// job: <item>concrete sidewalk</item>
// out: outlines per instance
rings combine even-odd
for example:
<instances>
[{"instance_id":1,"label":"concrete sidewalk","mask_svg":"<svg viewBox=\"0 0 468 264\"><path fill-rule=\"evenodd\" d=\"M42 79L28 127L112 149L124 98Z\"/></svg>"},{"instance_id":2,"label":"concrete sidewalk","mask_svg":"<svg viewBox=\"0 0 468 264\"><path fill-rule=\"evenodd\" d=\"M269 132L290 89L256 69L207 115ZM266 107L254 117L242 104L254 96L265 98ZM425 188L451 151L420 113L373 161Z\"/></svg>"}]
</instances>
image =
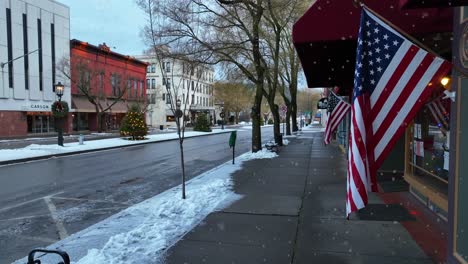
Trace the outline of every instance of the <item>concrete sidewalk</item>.
<instances>
[{"instance_id":1,"label":"concrete sidewalk","mask_svg":"<svg viewBox=\"0 0 468 264\"><path fill-rule=\"evenodd\" d=\"M329 263L432 263L431 259L423 252L401 224L406 221L418 221L406 213L403 207L399 208L397 204L387 205L376 195L371 194L369 207L361 213L352 217L349 221L345 219L346 175L346 159L336 146L323 146L322 133L315 133L305 130L295 139L289 139L290 144L282 148L278 157L270 160L256 160L246 162L244 168L233 175L235 192L245 197L222 211L213 213L197 226L166 252L166 263Z\"/></svg>"}]
</instances>

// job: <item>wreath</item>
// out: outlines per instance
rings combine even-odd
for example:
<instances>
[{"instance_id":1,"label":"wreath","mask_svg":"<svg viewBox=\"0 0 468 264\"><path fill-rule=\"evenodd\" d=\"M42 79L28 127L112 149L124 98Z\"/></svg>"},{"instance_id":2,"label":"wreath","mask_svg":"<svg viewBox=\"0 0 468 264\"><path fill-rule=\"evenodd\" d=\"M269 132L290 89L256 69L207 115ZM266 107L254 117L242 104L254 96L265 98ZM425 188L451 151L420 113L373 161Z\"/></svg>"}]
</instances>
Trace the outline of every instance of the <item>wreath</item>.
<instances>
[{"instance_id":1,"label":"wreath","mask_svg":"<svg viewBox=\"0 0 468 264\"><path fill-rule=\"evenodd\" d=\"M55 101L52 105L51 110L52 108L52 114L54 118L61 118L66 117L69 111L69 107L67 102L63 101Z\"/></svg>"}]
</instances>

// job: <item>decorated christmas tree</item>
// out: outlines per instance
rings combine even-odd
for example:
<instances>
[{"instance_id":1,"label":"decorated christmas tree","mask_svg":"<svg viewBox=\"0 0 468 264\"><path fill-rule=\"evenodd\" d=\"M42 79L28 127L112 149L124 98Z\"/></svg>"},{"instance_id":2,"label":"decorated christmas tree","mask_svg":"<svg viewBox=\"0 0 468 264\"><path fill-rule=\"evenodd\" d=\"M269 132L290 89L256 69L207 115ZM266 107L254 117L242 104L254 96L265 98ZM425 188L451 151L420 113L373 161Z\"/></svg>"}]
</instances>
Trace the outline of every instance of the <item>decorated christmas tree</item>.
<instances>
[{"instance_id":1,"label":"decorated christmas tree","mask_svg":"<svg viewBox=\"0 0 468 264\"><path fill-rule=\"evenodd\" d=\"M121 136L130 137L131 140L142 140L147 135L148 129L147 125L146 125L144 113L143 113L138 105L132 105L126 115L123 119L121 125L120 132Z\"/></svg>"},{"instance_id":2,"label":"decorated christmas tree","mask_svg":"<svg viewBox=\"0 0 468 264\"><path fill-rule=\"evenodd\" d=\"M207 114L199 114L195 122L194 129L194 131L211 132L210 123L206 115Z\"/></svg>"}]
</instances>

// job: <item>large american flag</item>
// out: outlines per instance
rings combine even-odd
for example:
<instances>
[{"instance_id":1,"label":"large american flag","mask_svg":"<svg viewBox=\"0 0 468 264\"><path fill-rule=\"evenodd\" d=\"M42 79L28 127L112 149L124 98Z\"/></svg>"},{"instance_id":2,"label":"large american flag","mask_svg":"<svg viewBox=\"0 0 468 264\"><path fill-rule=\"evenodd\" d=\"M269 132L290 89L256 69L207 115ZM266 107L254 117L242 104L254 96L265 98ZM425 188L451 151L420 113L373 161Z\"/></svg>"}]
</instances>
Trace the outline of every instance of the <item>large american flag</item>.
<instances>
[{"instance_id":1,"label":"large american flag","mask_svg":"<svg viewBox=\"0 0 468 264\"><path fill-rule=\"evenodd\" d=\"M395 143L402 134L417 112L425 103L433 88L450 69L452 64L437 57L418 47L380 19L364 6L361 18L357 50L353 96L352 100L347 184L347 215L364 207L368 201L368 191L377 191L376 172L381 165Z\"/></svg>"},{"instance_id":2,"label":"large american flag","mask_svg":"<svg viewBox=\"0 0 468 264\"><path fill-rule=\"evenodd\" d=\"M351 107L349 103L344 102L341 98L337 97L334 93L330 93L328 100L328 109L329 115L326 127L324 141L325 144L329 144L332 134L349 111Z\"/></svg>"}]
</instances>

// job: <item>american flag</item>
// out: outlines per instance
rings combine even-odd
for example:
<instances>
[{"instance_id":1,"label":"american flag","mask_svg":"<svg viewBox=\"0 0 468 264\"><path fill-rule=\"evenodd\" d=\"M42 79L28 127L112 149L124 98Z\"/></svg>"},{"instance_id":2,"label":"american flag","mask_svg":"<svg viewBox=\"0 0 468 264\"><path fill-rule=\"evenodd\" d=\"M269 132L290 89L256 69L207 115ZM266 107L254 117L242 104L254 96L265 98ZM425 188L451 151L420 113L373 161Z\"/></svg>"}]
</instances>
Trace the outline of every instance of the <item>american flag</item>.
<instances>
[{"instance_id":1,"label":"american flag","mask_svg":"<svg viewBox=\"0 0 468 264\"><path fill-rule=\"evenodd\" d=\"M341 99L337 97L334 93L331 93L328 100L328 109L329 115L326 127L325 134L324 143L329 145L333 131L335 131L337 127L350 109L351 105L345 102Z\"/></svg>"},{"instance_id":2,"label":"american flag","mask_svg":"<svg viewBox=\"0 0 468 264\"><path fill-rule=\"evenodd\" d=\"M437 98L427 104L427 106L431 113L434 118L435 123L436 122L438 127L444 131L448 131L449 129L449 114L444 106L442 102L442 97L437 97Z\"/></svg>"},{"instance_id":3,"label":"american flag","mask_svg":"<svg viewBox=\"0 0 468 264\"><path fill-rule=\"evenodd\" d=\"M396 141L402 134L419 109L423 106L434 87L451 68L451 64L437 57L418 47L375 15L364 6L361 18L357 50L353 96L352 100L347 185L347 215L364 207L368 201L368 191L377 191L376 172L381 165Z\"/></svg>"}]
</instances>

